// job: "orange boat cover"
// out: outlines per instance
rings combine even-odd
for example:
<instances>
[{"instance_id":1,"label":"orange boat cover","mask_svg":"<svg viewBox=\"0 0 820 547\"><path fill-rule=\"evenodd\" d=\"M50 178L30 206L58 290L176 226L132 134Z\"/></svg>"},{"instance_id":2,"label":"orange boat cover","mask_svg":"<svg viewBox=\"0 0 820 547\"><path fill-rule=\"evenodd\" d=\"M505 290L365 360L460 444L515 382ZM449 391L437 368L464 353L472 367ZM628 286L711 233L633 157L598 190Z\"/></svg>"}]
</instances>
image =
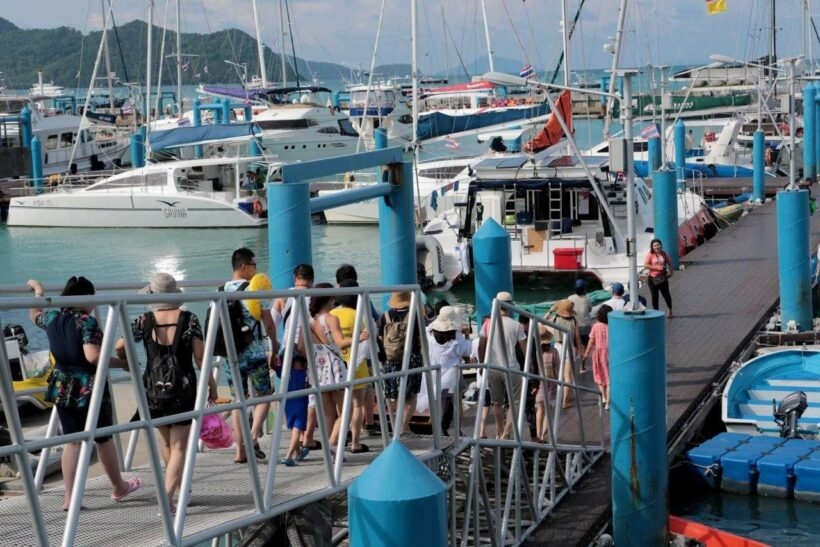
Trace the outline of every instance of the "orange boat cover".
<instances>
[{"instance_id":1,"label":"orange boat cover","mask_svg":"<svg viewBox=\"0 0 820 547\"><path fill-rule=\"evenodd\" d=\"M542 129L532 140L525 144L524 149L527 152L538 152L558 143L564 134L555 112L552 112L546 122ZM571 133L573 129L572 120L571 95L568 90L561 93L556 104L556 110L560 113Z\"/></svg>"}]
</instances>

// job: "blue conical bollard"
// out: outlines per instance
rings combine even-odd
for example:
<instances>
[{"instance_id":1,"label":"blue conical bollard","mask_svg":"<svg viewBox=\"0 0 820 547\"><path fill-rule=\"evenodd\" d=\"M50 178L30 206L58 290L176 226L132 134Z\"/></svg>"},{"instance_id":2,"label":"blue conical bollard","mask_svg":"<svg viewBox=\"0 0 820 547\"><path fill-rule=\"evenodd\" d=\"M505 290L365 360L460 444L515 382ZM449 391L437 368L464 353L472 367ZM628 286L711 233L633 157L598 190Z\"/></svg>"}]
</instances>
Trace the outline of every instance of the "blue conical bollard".
<instances>
[{"instance_id":1,"label":"blue conical bollard","mask_svg":"<svg viewBox=\"0 0 820 547\"><path fill-rule=\"evenodd\" d=\"M513 292L511 249L510 237L507 231L497 223L493 218L486 220L475 234L472 241L475 270L475 290L477 317L479 321L486 315L491 313L492 301L499 291Z\"/></svg>"},{"instance_id":2,"label":"blue conical bollard","mask_svg":"<svg viewBox=\"0 0 820 547\"><path fill-rule=\"evenodd\" d=\"M434 473L411 454L400 441L393 441L365 470L362 474L348 489L348 508L350 545L358 547L403 547L409 545L436 547L446 545L448 537L446 486Z\"/></svg>"}]
</instances>

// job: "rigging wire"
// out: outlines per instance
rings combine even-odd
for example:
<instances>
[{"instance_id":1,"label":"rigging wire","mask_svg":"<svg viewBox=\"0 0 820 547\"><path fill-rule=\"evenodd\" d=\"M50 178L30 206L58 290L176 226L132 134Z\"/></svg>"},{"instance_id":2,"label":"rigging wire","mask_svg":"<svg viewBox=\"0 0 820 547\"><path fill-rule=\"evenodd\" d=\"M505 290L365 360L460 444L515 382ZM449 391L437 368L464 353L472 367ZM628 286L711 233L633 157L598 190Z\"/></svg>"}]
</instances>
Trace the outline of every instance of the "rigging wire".
<instances>
[{"instance_id":1,"label":"rigging wire","mask_svg":"<svg viewBox=\"0 0 820 547\"><path fill-rule=\"evenodd\" d=\"M524 46L520 36L511 15L507 5L506 0L501 0L502 5L508 19L517 43L524 59L526 65L530 65L531 63L529 56ZM582 0L582 4L586 0Z\"/></svg>"},{"instance_id":2,"label":"rigging wire","mask_svg":"<svg viewBox=\"0 0 820 547\"><path fill-rule=\"evenodd\" d=\"M293 31L291 18L289 6L289 3L285 0L285 8L288 25L292 53L293 67L295 71L295 76L297 87L301 87L299 69L298 65L298 61L295 55L295 49Z\"/></svg>"},{"instance_id":3,"label":"rigging wire","mask_svg":"<svg viewBox=\"0 0 820 547\"><path fill-rule=\"evenodd\" d=\"M120 40L116 24L114 18L113 10L111 10L112 24L112 29L114 32L115 38L117 45L118 52L122 66L125 82L129 82L129 79L126 65L122 48L122 44ZM111 5L110 0L109 1L109 8Z\"/></svg>"},{"instance_id":4,"label":"rigging wire","mask_svg":"<svg viewBox=\"0 0 820 547\"><path fill-rule=\"evenodd\" d=\"M572 38L582 10L586 0L581 0L581 1L573 19L573 21L569 29L568 37L569 41ZM564 62L565 54L562 48L558 62L553 72L550 82L554 84ZM506 3L505 8L506 10Z\"/></svg>"},{"instance_id":5,"label":"rigging wire","mask_svg":"<svg viewBox=\"0 0 820 547\"><path fill-rule=\"evenodd\" d=\"M455 40L448 26L445 18L443 18L443 22L445 37L449 37L454 48L460 65L464 72L465 76L468 81L470 80L470 76L469 71L465 63L458 46L455 42ZM443 11L443 5L440 1L440 5ZM448 72L450 67L447 67Z\"/></svg>"}]
</instances>

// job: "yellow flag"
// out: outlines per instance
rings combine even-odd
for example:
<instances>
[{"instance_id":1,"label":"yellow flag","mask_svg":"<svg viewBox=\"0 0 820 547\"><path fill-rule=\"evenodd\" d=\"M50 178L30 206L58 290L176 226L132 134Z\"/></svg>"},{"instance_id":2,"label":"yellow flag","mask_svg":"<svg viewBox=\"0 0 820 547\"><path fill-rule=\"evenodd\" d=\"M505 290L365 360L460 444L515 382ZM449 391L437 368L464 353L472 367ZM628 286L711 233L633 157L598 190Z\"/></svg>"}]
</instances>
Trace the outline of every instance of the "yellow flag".
<instances>
[{"instance_id":1,"label":"yellow flag","mask_svg":"<svg viewBox=\"0 0 820 547\"><path fill-rule=\"evenodd\" d=\"M727 10L726 0L706 0L707 13L711 15L721 13Z\"/></svg>"}]
</instances>

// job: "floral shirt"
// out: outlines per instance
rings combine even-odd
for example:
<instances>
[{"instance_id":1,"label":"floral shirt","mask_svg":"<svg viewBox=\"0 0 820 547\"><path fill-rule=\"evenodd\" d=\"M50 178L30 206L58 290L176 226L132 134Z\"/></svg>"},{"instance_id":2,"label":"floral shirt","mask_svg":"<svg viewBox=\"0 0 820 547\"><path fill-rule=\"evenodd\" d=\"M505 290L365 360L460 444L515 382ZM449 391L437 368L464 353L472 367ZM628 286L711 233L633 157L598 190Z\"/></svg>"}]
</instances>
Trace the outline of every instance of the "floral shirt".
<instances>
[{"instance_id":1,"label":"floral shirt","mask_svg":"<svg viewBox=\"0 0 820 547\"><path fill-rule=\"evenodd\" d=\"M84 408L89 404L94 385L94 376L97 367L89 367L87 363L70 363L57 358L57 363L49 378L45 400L53 403L58 406L69 408ZM57 348L63 346L71 341L57 338L55 329L50 329L61 316L71 315L80 334L82 345L101 345L103 334L96 319L87 313L73 310L58 310L52 309L43 312L35 318L35 324L49 334L49 343L53 352L61 353ZM108 390L106 389L103 400L108 400Z\"/></svg>"},{"instance_id":2,"label":"floral shirt","mask_svg":"<svg viewBox=\"0 0 820 547\"><path fill-rule=\"evenodd\" d=\"M251 325L254 339L243 351L239 356L240 366L245 366L250 363L254 363L267 360L266 348L263 339L262 328L252 316L245 301L240 300L242 305L244 320L247 325ZM232 280L225 283L224 288L224 292L230 292L238 290L241 285L247 282L246 280ZM271 310L271 305L270 300L259 300L262 311Z\"/></svg>"}]
</instances>

